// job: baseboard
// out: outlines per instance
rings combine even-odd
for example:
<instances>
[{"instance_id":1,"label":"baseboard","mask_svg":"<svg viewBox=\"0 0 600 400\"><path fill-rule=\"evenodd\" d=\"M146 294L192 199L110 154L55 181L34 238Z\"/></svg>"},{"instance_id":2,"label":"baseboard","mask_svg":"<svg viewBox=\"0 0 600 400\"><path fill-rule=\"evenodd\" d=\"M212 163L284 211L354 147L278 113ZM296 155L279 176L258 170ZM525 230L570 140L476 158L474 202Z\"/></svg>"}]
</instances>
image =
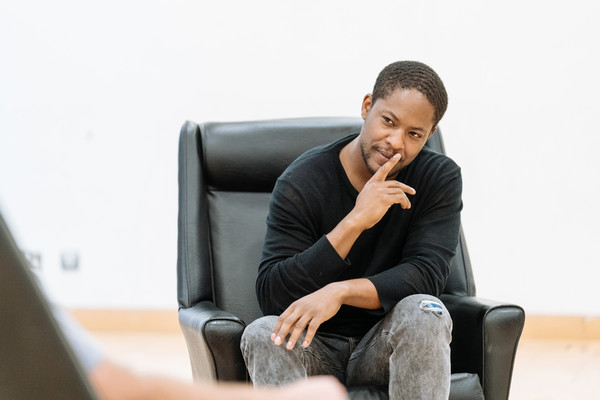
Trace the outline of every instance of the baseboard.
<instances>
[{"instance_id":1,"label":"baseboard","mask_svg":"<svg viewBox=\"0 0 600 400\"><path fill-rule=\"evenodd\" d=\"M178 321L177 310L142 310L112 309L76 309L71 311L74 316L86 329L94 331L120 331L176 333L181 332ZM600 317L565 316L527 315L522 339L595 340L600 340Z\"/></svg>"},{"instance_id":2,"label":"baseboard","mask_svg":"<svg viewBox=\"0 0 600 400\"><path fill-rule=\"evenodd\" d=\"M119 309L74 309L69 311L85 328L91 331L144 332L167 333L180 333L177 310L141 310Z\"/></svg>"},{"instance_id":3,"label":"baseboard","mask_svg":"<svg viewBox=\"0 0 600 400\"><path fill-rule=\"evenodd\" d=\"M547 339L570 340L600 340L600 317L567 316L527 315L524 330L522 336L523 339Z\"/></svg>"}]
</instances>

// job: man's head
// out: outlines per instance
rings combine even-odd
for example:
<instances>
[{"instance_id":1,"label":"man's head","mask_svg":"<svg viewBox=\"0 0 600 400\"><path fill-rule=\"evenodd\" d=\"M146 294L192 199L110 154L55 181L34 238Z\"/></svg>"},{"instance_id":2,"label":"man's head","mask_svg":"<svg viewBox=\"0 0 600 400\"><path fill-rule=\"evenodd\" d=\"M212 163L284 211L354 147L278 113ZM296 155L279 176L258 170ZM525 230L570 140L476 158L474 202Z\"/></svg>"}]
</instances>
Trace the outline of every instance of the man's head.
<instances>
[{"instance_id":1,"label":"man's head","mask_svg":"<svg viewBox=\"0 0 600 400\"><path fill-rule=\"evenodd\" d=\"M422 63L410 61L401 61L389 65L382 70L377 79L372 94L367 94L363 100L361 113L364 123L358 141L366 169L365 174L373 174L388 160L395 154L400 154L401 158L388 175L388 179L394 178L398 172L414 160L435 130L447 107L447 93L439 76L429 67Z\"/></svg>"},{"instance_id":2,"label":"man's head","mask_svg":"<svg viewBox=\"0 0 600 400\"><path fill-rule=\"evenodd\" d=\"M448 100L447 92L441 79L433 69L423 63L414 61L398 61L387 66L380 72L374 86L372 94L372 102L375 103L378 99L386 97L397 89L416 89L426 97L434 108L434 118L433 125L436 126L443 116L447 108Z\"/></svg>"}]
</instances>

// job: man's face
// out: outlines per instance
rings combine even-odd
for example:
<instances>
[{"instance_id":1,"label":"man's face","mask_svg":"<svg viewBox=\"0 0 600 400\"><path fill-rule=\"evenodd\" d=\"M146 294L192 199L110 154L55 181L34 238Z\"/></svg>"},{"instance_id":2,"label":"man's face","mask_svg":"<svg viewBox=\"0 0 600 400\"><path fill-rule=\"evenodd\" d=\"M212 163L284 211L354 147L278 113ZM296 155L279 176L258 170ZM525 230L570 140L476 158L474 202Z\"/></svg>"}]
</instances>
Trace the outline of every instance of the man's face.
<instances>
[{"instance_id":1,"label":"man's face","mask_svg":"<svg viewBox=\"0 0 600 400\"><path fill-rule=\"evenodd\" d=\"M434 107L422 93L415 89L398 89L384 98L380 98L373 103L371 94L365 96L362 106L362 116L364 123L359 138L362 155L367 168L373 174L396 153L400 154L401 158L388 175L389 179L395 178L400 170L412 162L421 150L434 130Z\"/></svg>"}]
</instances>

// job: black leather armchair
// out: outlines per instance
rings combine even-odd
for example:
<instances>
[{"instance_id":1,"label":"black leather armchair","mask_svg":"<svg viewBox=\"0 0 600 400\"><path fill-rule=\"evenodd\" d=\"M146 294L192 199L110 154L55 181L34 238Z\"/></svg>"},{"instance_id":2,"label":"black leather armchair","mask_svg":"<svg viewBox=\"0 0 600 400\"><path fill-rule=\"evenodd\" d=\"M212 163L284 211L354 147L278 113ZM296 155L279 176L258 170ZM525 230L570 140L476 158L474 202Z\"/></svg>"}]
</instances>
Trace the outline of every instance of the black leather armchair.
<instances>
[{"instance_id":1,"label":"black leather armchair","mask_svg":"<svg viewBox=\"0 0 600 400\"><path fill-rule=\"evenodd\" d=\"M188 121L182 126L179 145L179 200L177 273L178 281L179 320L188 346L194 379L214 379L224 381L247 381L248 377L239 346L242 333L246 325L262 315L257 302L254 288L266 227L265 221L271 192L276 180L291 161L308 149L360 131L362 120L351 118L301 118L295 119L245 122L196 124ZM508 399L514 358L525 318L523 309L518 306L475 298L475 286L463 231L451 269L451 273L442 298L453 318L451 399L481 399L483 393L488 400ZM426 144L443 154L444 148L439 130Z\"/></svg>"}]
</instances>

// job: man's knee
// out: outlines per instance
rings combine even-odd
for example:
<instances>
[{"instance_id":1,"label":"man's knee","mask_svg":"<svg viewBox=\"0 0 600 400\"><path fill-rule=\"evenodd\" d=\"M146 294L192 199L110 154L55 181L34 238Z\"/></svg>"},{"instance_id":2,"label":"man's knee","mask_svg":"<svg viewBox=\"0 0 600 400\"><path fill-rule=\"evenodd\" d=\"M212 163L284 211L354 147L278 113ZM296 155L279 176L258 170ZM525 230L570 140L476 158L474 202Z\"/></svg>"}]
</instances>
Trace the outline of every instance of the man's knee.
<instances>
[{"instance_id":1,"label":"man's knee","mask_svg":"<svg viewBox=\"0 0 600 400\"><path fill-rule=\"evenodd\" d=\"M240 346L244 360L252 381L256 385L279 385L289 383L307 376L306 369L303 364L303 349L299 346L295 346L294 350L288 350L283 346L276 346L271 340L271 334L275 327L277 320L277 316L268 316L257 319L247 326L242 335Z\"/></svg>"},{"instance_id":2,"label":"man's knee","mask_svg":"<svg viewBox=\"0 0 600 400\"><path fill-rule=\"evenodd\" d=\"M390 312L392 319L401 323L403 334L407 334L411 331L418 335L425 333L435 333L451 338L452 325L452 321L449 313L442 301L432 295L416 294L407 297L400 301Z\"/></svg>"},{"instance_id":3,"label":"man's knee","mask_svg":"<svg viewBox=\"0 0 600 400\"><path fill-rule=\"evenodd\" d=\"M263 342L271 344L270 336L275 326L277 320L277 316L265 316L254 321L245 328L241 338L241 347L243 354L253 345L259 344Z\"/></svg>"}]
</instances>

